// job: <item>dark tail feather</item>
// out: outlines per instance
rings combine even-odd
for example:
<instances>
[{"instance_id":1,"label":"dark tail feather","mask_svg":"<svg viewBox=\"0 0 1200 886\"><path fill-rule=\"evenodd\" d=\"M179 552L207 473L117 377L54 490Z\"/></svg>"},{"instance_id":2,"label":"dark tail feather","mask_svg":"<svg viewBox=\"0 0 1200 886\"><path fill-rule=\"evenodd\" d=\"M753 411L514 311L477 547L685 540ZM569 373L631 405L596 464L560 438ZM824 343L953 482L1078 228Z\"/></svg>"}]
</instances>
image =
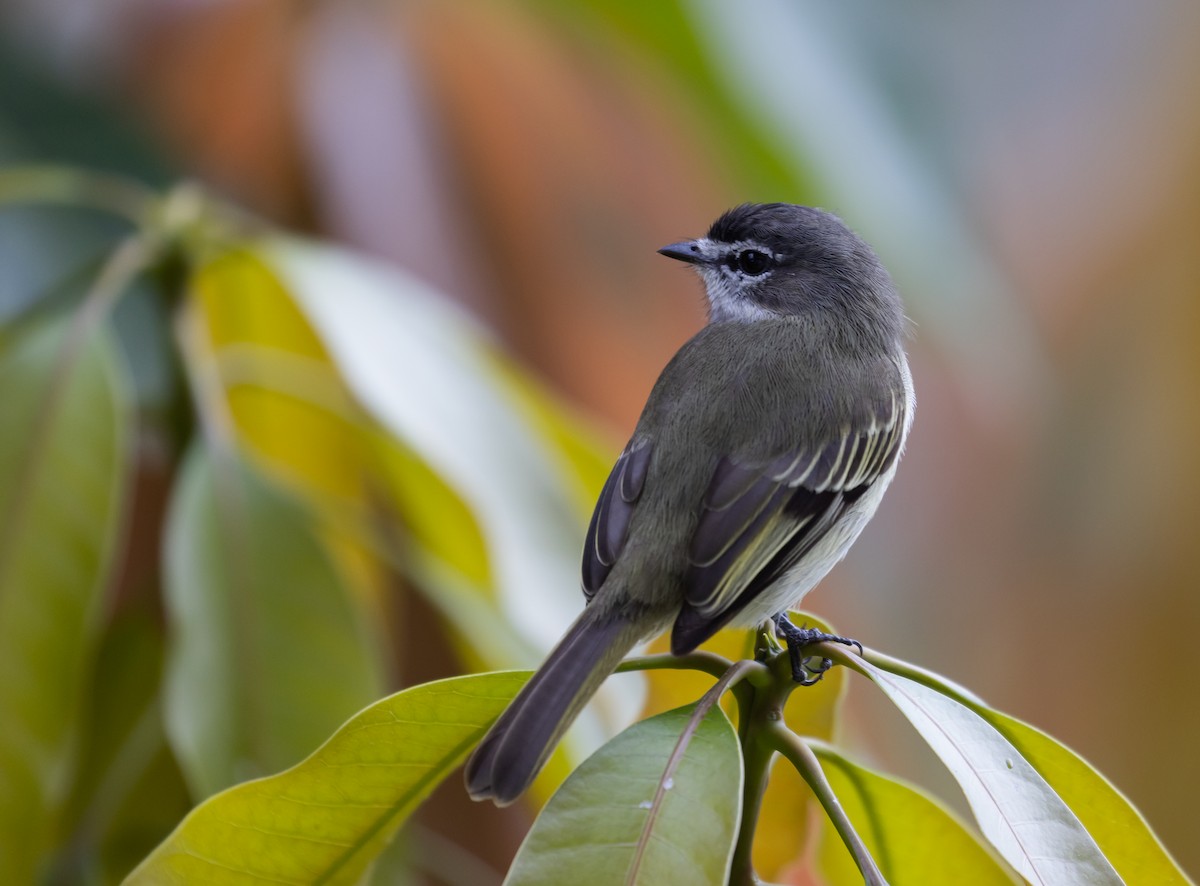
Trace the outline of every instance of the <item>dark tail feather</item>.
<instances>
[{"instance_id":1,"label":"dark tail feather","mask_svg":"<svg viewBox=\"0 0 1200 886\"><path fill-rule=\"evenodd\" d=\"M605 679L641 637L628 621L590 605L574 623L540 668L509 705L467 761L465 777L468 792L475 801L490 798L502 806L511 803L529 786L564 732Z\"/></svg>"}]
</instances>

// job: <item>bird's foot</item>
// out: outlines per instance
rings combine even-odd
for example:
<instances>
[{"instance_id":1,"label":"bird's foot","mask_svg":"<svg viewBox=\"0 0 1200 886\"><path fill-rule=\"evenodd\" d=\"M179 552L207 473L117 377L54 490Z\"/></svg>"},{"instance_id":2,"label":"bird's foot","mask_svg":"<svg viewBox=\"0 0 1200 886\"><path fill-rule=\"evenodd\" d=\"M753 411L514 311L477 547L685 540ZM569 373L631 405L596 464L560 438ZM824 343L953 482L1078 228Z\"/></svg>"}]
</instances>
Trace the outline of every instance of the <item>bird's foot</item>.
<instances>
[{"instance_id":1,"label":"bird's foot","mask_svg":"<svg viewBox=\"0 0 1200 886\"><path fill-rule=\"evenodd\" d=\"M807 646L821 642L834 642L849 646L857 647L859 654L863 652L862 644L856 640L827 633L816 629L795 626L787 617L785 613L780 613L772 618L777 634L784 639L789 653L793 678L799 685L808 686L815 685L833 664L832 660L822 657L816 667L809 664L816 656L802 656L802 650Z\"/></svg>"}]
</instances>

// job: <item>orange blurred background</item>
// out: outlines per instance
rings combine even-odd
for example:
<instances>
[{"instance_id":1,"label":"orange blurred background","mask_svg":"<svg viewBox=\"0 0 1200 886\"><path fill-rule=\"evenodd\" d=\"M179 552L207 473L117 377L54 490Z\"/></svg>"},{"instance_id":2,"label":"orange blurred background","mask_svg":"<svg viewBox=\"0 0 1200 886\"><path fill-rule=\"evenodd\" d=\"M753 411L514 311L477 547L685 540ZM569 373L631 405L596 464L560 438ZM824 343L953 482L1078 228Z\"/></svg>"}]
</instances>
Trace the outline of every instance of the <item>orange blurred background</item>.
<instances>
[{"instance_id":1,"label":"orange blurred background","mask_svg":"<svg viewBox=\"0 0 1200 886\"><path fill-rule=\"evenodd\" d=\"M569 400L609 425L615 453L662 365L704 319L699 281L654 254L660 244L702 233L720 211L745 199L818 203L840 214L876 245L899 282L914 324L910 347L920 405L906 460L878 516L850 557L805 603L863 642L941 672L1079 750L1133 800L1186 869L1200 870L1193 798L1200 793L1200 676L1190 646L1200 631L1200 177L1200 5L1162 0L1122 4L1020 2L976 8L864 0L799 11L784 3L627 3L342 2L109 0L78 7L69 0L9 0L0 11L6 70L34 71L65 92L108 107L153 145L167 175L190 176L275 222L347 243L406 266L479 315L518 357ZM939 777L914 738L860 686L852 693L849 739L881 766L927 781ZM0 130L3 162L47 160L47 144ZM121 164L74 143L49 158Z\"/></svg>"}]
</instances>

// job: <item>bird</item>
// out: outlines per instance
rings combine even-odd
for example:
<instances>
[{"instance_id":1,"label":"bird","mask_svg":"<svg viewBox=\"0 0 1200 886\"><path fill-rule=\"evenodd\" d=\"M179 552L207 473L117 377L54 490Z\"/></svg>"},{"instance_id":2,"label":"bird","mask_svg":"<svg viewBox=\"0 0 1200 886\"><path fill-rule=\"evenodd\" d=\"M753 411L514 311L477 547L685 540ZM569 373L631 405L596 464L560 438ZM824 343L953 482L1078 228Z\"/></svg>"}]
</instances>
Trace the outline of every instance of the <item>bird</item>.
<instances>
[{"instance_id":1,"label":"bird","mask_svg":"<svg viewBox=\"0 0 1200 886\"><path fill-rule=\"evenodd\" d=\"M770 620L787 643L796 680L808 683L821 675L803 668L803 647L819 640L853 641L794 626L785 614L839 562L875 512L897 468L913 418L916 398L903 345L907 324L898 290L873 250L838 217L820 208L784 203L746 203L721 214L703 237L670 244L657 252L691 266L704 282L709 322L672 357L654 385L638 421L599 495L583 544L582 585L586 605L547 658L490 728L467 761L464 780L471 798L509 805L527 789L571 722L624 657L639 644L670 629L670 652L686 655L725 626L756 626Z\"/></svg>"}]
</instances>

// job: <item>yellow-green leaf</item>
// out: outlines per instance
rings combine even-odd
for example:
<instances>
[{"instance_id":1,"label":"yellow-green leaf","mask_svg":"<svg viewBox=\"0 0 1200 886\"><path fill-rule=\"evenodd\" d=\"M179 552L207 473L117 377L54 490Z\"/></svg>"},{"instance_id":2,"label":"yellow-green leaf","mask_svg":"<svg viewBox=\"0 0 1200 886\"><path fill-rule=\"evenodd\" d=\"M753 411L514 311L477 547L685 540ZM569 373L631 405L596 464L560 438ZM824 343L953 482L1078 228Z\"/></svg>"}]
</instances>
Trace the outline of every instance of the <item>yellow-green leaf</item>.
<instances>
[{"instance_id":1,"label":"yellow-green leaf","mask_svg":"<svg viewBox=\"0 0 1200 886\"><path fill-rule=\"evenodd\" d=\"M1128 886L1182 886L1191 882L1158 840L1138 811L1109 781L1082 758L1044 733L1031 726L997 711L987 709L978 711L1016 746L1075 813Z\"/></svg>"},{"instance_id":2,"label":"yellow-green leaf","mask_svg":"<svg viewBox=\"0 0 1200 886\"><path fill-rule=\"evenodd\" d=\"M1165 849L1136 808L1100 773L1073 751L1034 727L989 707L959 686L932 672L881 657L877 664L888 671L906 676L946 694L972 710L998 730L1038 772L1071 809L1128 886L1183 886L1192 882Z\"/></svg>"},{"instance_id":3,"label":"yellow-green leaf","mask_svg":"<svg viewBox=\"0 0 1200 886\"><path fill-rule=\"evenodd\" d=\"M487 548L488 591L498 593L503 608L526 636L539 636L547 648L579 611L579 553L588 515L557 474L551 445L537 434L510 403L506 388L496 381L490 344L477 325L418 280L366 257L282 237L264 244L263 253L326 346L353 396L381 426L427 466L463 502L480 529ZM463 576L478 575L478 564L473 562Z\"/></svg>"},{"instance_id":4,"label":"yellow-green leaf","mask_svg":"<svg viewBox=\"0 0 1200 886\"><path fill-rule=\"evenodd\" d=\"M260 251L319 336L355 399L389 438L377 453L384 468L384 490L412 533L404 539L423 549L427 576L447 575L453 587L437 585L432 596L447 591L485 598L484 608L455 606L451 624L468 637L480 611L498 612L512 634L499 643L479 644L479 655L521 653L520 660L488 661L490 667L534 664L550 648L583 605L580 583L580 554L591 503L582 490L595 485L597 456L579 439L568 445L569 425L549 419L545 398L531 392L517 393L521 382L515 370L502 371L495 344L471 318L419 280L377 260L306 241L278 237L264 242ZM619 688L606 684L563 742L569 748L581 734L591 748L635 717L641 706L640 678L631 675Z\"/></svg>"},{"instance_id":5,"label":"yellow-green leaf","mask_svg":"<svg viewBox=\"0 0 1200 886\"><path fill-rule=\"evenodd\" d=\"M355 405L325 347L275 272L254 250L244 247L225 250L199 267L191 281L190 292L206 333L207 345L200 356L213 362L237 440L265 467L308 500L324 507L318 508L323 538L352 589L378 612L383 568L364 540L346 526L341 514L349 508L364 524L368 519L369 500L362 413Z\"/></svg>"},{"instance_id":6,"label":"yellow-green leaf","mask_svg":"<svg viewBox=\"0 0 1200 886\"><path fill-rule=\"evenodd\" d=\"M166 589L172 634L166 688L168 734L194 792L201 797L241 780L292 765L326 738L346 717L381 694L380 658L332 563L300 505L232 453L195 449L188 455L176 487L167 526Z\"/></svg>"},{"instance_id":7,"label":"yellow-green leaf","mask_svg":"<svg viewBox=\"0 0 1200 886\"><path fill-rule=\"evenodd\" d=\"M505 672L448 679L408 689L372 705L348 721L314 754L288 771L231 788L199 805L127 879L128 884L204 884L354 883L416 806L457 766L528 677L526 672Z\"/></svg>"},{"instance_id":8,"label":"yellow-green leaf","mask_svg":"<svg viewBox=\"0 0 1200 886\"><path fill-rule=\"evenodd\" d=\"M14 883L32 882L39 857L46 851L55 806L63 800L65 769L78 714L79 696L94 645L97 604L107 577L121 513L128 466L125 448L129 420L127 387L105 327L69 331L66 321L38 323L6 344L0 354L0 662L0 879Z\"/></svg>"},{"instance_id":9,"label":"yellow-green leaf","mask_svg":"<svg viewBox=\"0 0 1200 886\"><path fill-rule=\"evenodd\" d=\"M407 540L420 548L424 556L432 558L444 568L453 570L459 583L478 589L481 596L485 596L491 577L486 541L469 506L436 471L401 441L377 430L371 436L381 490L404 523ZM502 663L486 657L488 665L494 667Z\"/></svg>"},{"instance_id":10,"label":"yellow-green leaf","mask_svg":"<svg viewBox=\"0 0 1200 886\"><path fill-rule=\"evenodd\" d=\"M701 722L672 773L666 767L694 710L694 704L636 723L593 754L568 778L543 809L517 855L506 879L507 886L557 886L567 881L578 886L625 884L687 884L724 883L727 879L740 817L743 770L736 734L724 712L715 705Z\"/></svg>"},{"instance_id":11,"label":"yellow-green leaf","mask_svg":"<svg viewBox=\"0 0 1200 886\"><path fill-rule=\"evenodd\" d=\"M960 886L966 882L975 886L1012 886L1020 881L989 852L970 829L940 803L914 787L858 765L826 745L813 742L813 748L821 762L830 785L890 886ZM822 873L831 886L858 886L863 878L834 828L828 825L823 829L819 859Z\"/></svg>"},{"instance_id":12,"label":"yellow-green leaf","mask_svg":"<svg viewBox=\"0 0 1200 886\"><path fill-rule=\"evenodd\" d=\"M964 792L982 833L1009 864L1031 883L1064 886L1119 886L1121 879L1083 824L1046 780L1006 737L967 705L916 680L859 660L855 666L871 679L904 714L946 766Z\"/></svg>"}]
</instances>

